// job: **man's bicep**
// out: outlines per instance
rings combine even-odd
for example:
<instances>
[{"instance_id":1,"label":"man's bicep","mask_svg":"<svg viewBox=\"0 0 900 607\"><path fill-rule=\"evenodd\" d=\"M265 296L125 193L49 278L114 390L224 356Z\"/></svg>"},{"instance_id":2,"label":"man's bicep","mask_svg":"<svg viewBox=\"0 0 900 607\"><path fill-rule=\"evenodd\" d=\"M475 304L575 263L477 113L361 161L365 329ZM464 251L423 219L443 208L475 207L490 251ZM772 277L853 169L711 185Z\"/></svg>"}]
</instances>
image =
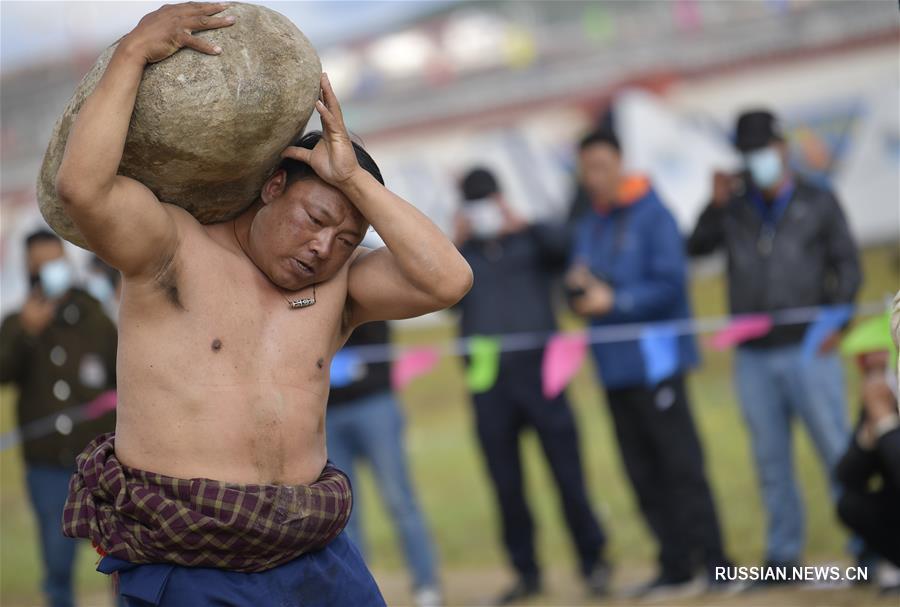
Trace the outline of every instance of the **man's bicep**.
<instances>
[{"instance_id":1,"label":"man's bicep","mask_svg":"<svg viewBox=\"0 0 900 607\"><path fill-rule=\"evenodd\" d=\"M390 251L386 246L378 249L365 251L352 260L348 273L348 321L349 329L371 321L404 319L422 315L434 311L440 307L433 299L406 280L396 263Z\"/></svg>"},{"instance_id":2,"label":"man's bicep","mask_svg":"<svg viewBox=\"0 0 900 607\"><path fill-rule=\"evenodd\" d=\"M174 253L177 243L177 227L171 210L161 203L147 187L135 180L119 175L106 199L97 201L95 205L79 208L76 224L84 236L91 250L104 260L127 276L137 276L155 272L162 262Z\"/></svg>"}]
</instances>

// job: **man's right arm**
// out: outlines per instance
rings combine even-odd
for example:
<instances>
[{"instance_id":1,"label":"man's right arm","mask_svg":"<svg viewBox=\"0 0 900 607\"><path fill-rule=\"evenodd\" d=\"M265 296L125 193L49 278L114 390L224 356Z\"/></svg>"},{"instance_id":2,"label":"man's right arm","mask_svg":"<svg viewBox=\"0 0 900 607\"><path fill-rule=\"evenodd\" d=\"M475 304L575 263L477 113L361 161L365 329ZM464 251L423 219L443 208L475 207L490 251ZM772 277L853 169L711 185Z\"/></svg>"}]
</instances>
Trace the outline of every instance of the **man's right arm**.
<instances>
[{"instance_id":1,"label":"man's right arm","mask_svg":"<svg viewBox=\"0 0 900 607\"><path fill-rule=\"evenodd\" d=\"M712 201L702 213L691 236L687 239L686 248L688 255L693 256L707 255L714 252L724 244L725 237L724 230L725 209L733 193L735 176L717 170L713 177L713 192Z\"/></svg>"},{"instance_id":2,"label":"man's right arm","mask_svg":"<svg viewBox=\"0 0 900 607\"><path fill-rule=\"evenodd\" d=\"M176 226L171 211L161 204L150 190L137 181L117 174L140 82L146 65L166 58L185 46L209 54L217 54L221 51L206 41L192 36L189 32L230 25L234 20L210 16L224 9L226 5L190 3L165 7L146 16L135 29L121 40L95 90L85 101L69 134L65 153L57 175L57 193L67 212L95 253L127 276L153 276L163 262L174 254L178 241Z\"/></svg>"},{"instance_id":3,"label":"man's right arm","mask_svg":"<svg viewBox=\"0 0 900 607\"><path fill-rule=\"evenodd\" d=\"M57 193L66 211L84 236L91 250L108 263L130 276L152 272L164 257L173 254L178 241L174 221L150 190L137 181L117 174L136 96L146 62L129 44L127 38L119 44L101 80L81 109L69 135L65 153L57 177Z\"/></svg>"},{"instance_id":4,"label":"man's right arm","mask_svg":"<svg viewBox=\"0 0 900 607\"><path fill-rule=\"evenodd\" d=\"M702 212L693 232L687 240L686 250L689 256L703 256L714 252L724 243L724 221L725 209L712 203Z\"/></svg>"},{"instance_id":5,"label":"man's right arm","mask_svg":"<svg viewBox=\"0 0 900 607\"><path fill-rule=\"evenodd\" d=\"M28 353L34 345L23 327L18 313L5 318L0 326L0 384L13 383L20 383L23 378L25 367L28 361Z\"/></svg>"}]
</instances>

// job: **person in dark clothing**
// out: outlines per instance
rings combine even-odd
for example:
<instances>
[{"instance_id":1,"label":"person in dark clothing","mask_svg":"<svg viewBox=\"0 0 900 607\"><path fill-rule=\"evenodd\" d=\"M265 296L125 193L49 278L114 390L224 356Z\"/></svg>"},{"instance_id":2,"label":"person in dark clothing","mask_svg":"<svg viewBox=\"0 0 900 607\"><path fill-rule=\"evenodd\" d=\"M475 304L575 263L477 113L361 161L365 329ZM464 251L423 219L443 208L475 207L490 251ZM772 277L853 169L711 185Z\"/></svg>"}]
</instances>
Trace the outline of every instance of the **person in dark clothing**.
<instances>
[{"instance_id":1,"label":"person in dark clothing","mask_svg":"<svg viewBox=\"0 0 900 607\"><path fill-rule=\"evenodd\" d=\"M501 352L497 382L487 391L473 394L477 433L500 508L504 544L519 580L498 599L503 605L541 592L540 570L535 555L533 521L524 494L518 437L529 426L536 431L559 489L566 521L578 554L581 572L592 594L605 594L609 580L609 566L603 557L606 538L599 521L592 510L585 487L576 426L571 408L564 393L552 399L543 398L541 383L542 351ZM476 276L474 286L459 304L462 336L499 335L532 331L555 331L556 320L551 299L551 283L564 267L568 251L568 229L563 225L528 225L509 207L493 174L485 169L473 169L461 182L463 208L457 219L457 244Z\"/></svg>"},{"instance_id":2,"label":"person in dark clothing","mask_svg":"<svg viewBox=\"0 0 900 607\"><path fill-rule=\"evenodd\" d=\"M744 113L737 120L736 146L744 155L746 175L730 184L724 175L717 177L726 184L716 189L713 201L703 212L686 246L691 255L704 255L723 248L727 251L729 299L731 314L774 313L786 309L852 303L862 280L857 251L838 201L832 192L792 174L787 163L788 150L774 114L762 110ZM770 333L736 348L735 371L739 399L750 434L768 519L766 565L790 566L801 561L804 542L803 506L793 473L791 423L798 416L807 428L827 472L833 470L844 449L849 435L842 364L834 348L840 336L839 330L823 341L817 354L805 351L806 324L776 324ZM832 494L840 492L832 477Z\"/></svg>"},{"instance_id":3,"label":"person in dark clothing","mask_svg":"<svg viewBox=\"0 0 900 607\"><path fill-rule=\"evenodd\" d=\"M63 536L61 526L64 505L76 455L97 435L115 429L114 413L83 421L69 409L74 406L87 404L104 392L115 387L117 332L98 301L74 285L72 268L65 256L62 241L52 232L41 230L33 233L26 238L26 258L31 290L21 310L5 318L0 329L0 383L14 385L18 392L17 421L23 440L23 451L28 492L39 528L44 574L43 589L50 604L55 607L73 605L72 572L77 542Z\"/></svg>"},{"instance_id":4,"label":"person in dark clothing","mask_svg":"<svg viewBox=\"0 0 900 607\"><path fill-rule=\"evenodd\" d=\"M864 540L867 546L896 566L900 567L900 474L900 412L897 405L896 378L892 373L886 374L889 357L887 351L862 355L861 364L864 375L862 394L863 407L857 430L846 451L838 463L835 472L843 490L837 506L839 517L846 526ZM889 375L893 388L888 382Z\"/></svg>"},{"instance_id":5,"label":"person in dark clothing","mask_svg":"<svg viewBox=\"0 0 900 607\"><path fill-rule=\"evenodd\" d=\"M404 445L404 416L391 390L389 362L363 364L349 385L331 388L326 418L326 436L329 459L349 476L354 484L357 478L357 463L364 462L370 466L377 486L401 539L408 567L412 575L414 604L418 607L438 607L442 601L433 545L411 481ZM388 323L382 321L361 325L355 329L345 346L354 347L390 343ZM354 506L346 532L365 555L365 547L358 491L354 496Z\"/></svg>"},{"instance_id":6,"label":"person in dark clothing","mask_svg":"<svg viewBox=\"0 0 900 607\"><path fill-rule=\"evenodd\" d=\"M660 547L658 576L629 594L656 599L670 598L703 590L703 582L695 578L696 570L702 566L712 583L716 566L727 566L716 510L704 468L703 452L690 409L684 376L699 360L693 336L660 329L614 342L593 343L592 349L606 393L624 466L643 514ZM580 176L593 204L577 222L572 266L565 280L575 312L589 319L591 328L688 320L691 316L687 293L683 245L674 219L645 178L622 175L619 141L613 132L599 131L587 135L579 145Z\"/></svg>"}]
</instances>

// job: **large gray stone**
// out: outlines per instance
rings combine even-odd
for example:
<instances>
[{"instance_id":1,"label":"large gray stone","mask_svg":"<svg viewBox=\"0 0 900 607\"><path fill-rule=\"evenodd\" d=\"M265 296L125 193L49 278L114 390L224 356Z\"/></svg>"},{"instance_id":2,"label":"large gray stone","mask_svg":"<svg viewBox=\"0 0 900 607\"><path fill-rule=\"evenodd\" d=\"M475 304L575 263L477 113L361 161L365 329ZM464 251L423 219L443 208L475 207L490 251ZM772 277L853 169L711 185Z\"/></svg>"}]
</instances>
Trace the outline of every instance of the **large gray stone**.
<instances>
[{"instance_id":1,"label":"large gray stone","mask_svg":"<svg viewBox=\"0 0 900 607\"><path fill-rule=\"evenodd\" d=\"M318 96L321 67L317 54L304 35L285 16L262 6L236 3L221 14L233 14L238 18L232 27L197 34L223 47L222 55L210 56L185 48L166 60L147 66L139 91L119 172L147 185L160 200L180 205L204 223L226 220L238 214L256 199L262 185L278 164L280 152L304 130ZM54 129L37 184L38 201L44 218L60 236L82 247L85 241L65 212L55 193L55 181L70 129L82 105L98 83L116 47L107 48L81 82Z\"/></svg>"}]
</instances>

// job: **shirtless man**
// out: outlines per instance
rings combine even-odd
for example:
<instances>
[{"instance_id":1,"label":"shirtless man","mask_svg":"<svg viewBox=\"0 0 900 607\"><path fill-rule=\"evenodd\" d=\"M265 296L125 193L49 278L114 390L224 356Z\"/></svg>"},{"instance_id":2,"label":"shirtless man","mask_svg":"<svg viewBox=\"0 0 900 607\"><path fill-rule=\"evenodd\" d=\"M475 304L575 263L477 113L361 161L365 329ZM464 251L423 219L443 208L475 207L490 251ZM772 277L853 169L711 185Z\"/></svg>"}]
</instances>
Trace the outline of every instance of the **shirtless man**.
<instances>
[{"instance_id":1,"label":"shirtless man","mask_svg":"<svg viewBox=\"0 0 900 607\"><path fill-rule=\"evenodd\" d=\"M186 48L212 55L227 51L189 33L232 25L234 18L218 16L225 4L191 3L164 7L148 15L120 42L99 84L84 104L71 131L57 180L57 193L93 251L124 274L118 365L119 408L115 440L95 441L80 459L64 522L66 534L88 536L108 555L100 570L117 570L125 594L129 575L141 563L163 560L176 572L167 575L166 597L197 591L197 571L179 565L211 566L254 573L218 572L232 581L204 581L202 593L247 581L243 576L263 575L289 568L293 599L301 586L311 604L373 604L382 599L354 549L341 536L324 549L308 553L309 546L277 552L271 548L317 528L275 530L276 539L231 543L229 515L236 507L212 514L212 526L189 530L216 536L206 543L217 555L187 551L171 533L172 519L198 521L198 503L184 504L184 493L167 489L171 484L203 482L206 497L221 506L223 490L259 496L263 509L284 524L286 489L305 486L288 496L303 525L309 512L350 491L342 474L326 465L324 422L331 359L355 327L369 321L412 317L453 305L472 285L472 271L443 233L411 205L385 188L372 158L350 141L336 97L324 73L317 108L324 130L283 151L284 163L263 186L258 201L232 221L203 226L182 208L161 202L143 184L117 173L143 68ZM93 503L96 477L117 478L135 502L123 517L121 495L111 498L115 505ZM351 574L324 580L306 575L311 558L338 560ZM145 504L139 491L150 482L155 498L170 500L149 508L141 531L127 526ZM350 505L339 514L317 512L330 541L345 524ZM370 224L388 246L373 251L358 247ZM160 533L158 551L149 553L146 527ZM199 605L222 597L196 594L187 604ZM159 513L185 509L162 525ZM268 520L249 522L252 531L275 524ZM324 498L311 505L300 498L313 494ZM317 536L309 541L319 548L324 538ZM179 573L187 581L176 592ZM254 561L254 549L266 552Z\"/></svg>"}]
</instances>

